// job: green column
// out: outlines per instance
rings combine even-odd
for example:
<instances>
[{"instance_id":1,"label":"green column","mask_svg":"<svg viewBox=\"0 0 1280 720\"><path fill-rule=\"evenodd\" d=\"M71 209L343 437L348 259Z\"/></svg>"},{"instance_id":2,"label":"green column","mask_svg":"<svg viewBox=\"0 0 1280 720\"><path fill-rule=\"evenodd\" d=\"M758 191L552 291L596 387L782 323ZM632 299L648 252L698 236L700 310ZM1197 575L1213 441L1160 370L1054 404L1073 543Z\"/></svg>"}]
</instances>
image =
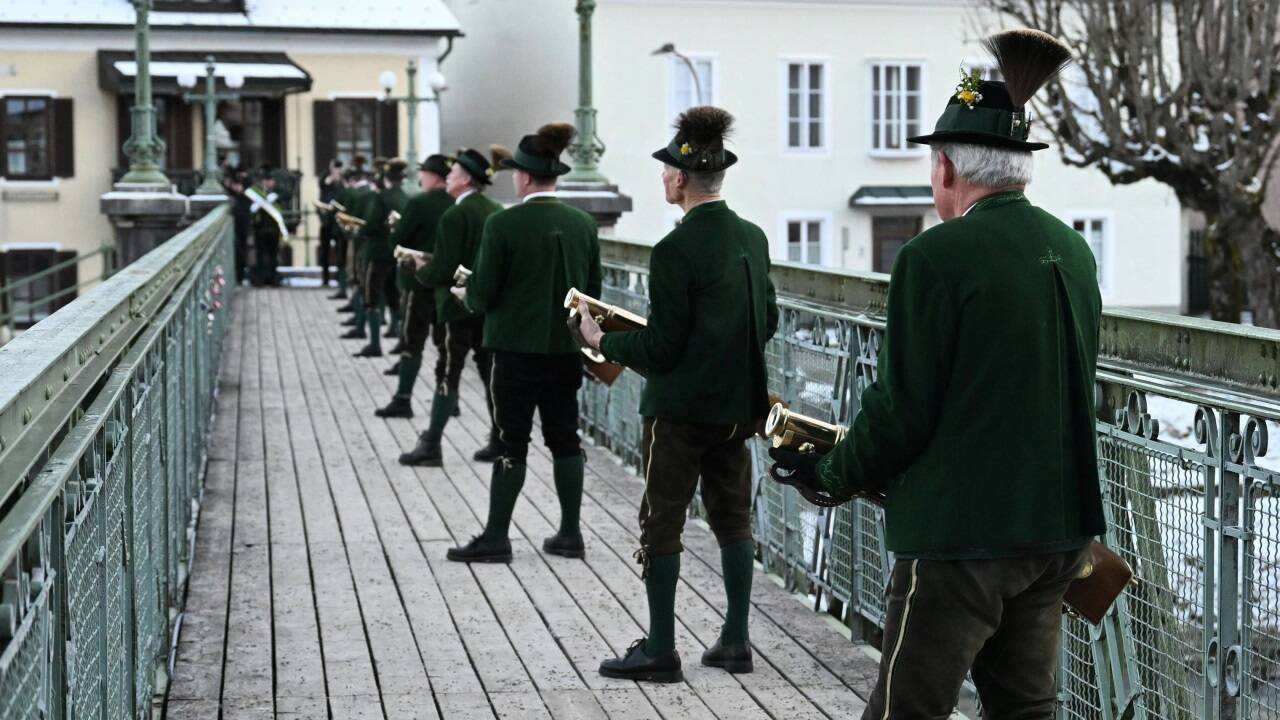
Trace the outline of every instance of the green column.
<instances>
[{"instance_id":1,"label":"green column","mask_svg":"<svg viewBox=\"0 0 1280 720\"><path fill-rule=\"evenodd\" d=\"M133 0L136 16L135 28L136 52L135 102L131 115L131 135L124 145L124 152L130 163L129 170L121 180L122 183L152 184L168 185L170 181L162 171L165 148L164 143L157 135L149 66L149 22L150 0Z\"/></svg>"},{"instance_id":2,"label":"green column","mask_svg":"<svg viewBox=\"0 0 1280 720\"><path fill-rule=\"evenodd\" d=\"M592 104L592 16L596 7L596 0L578 0L576 11L579 17L580 45L579 68L579 106L575 112L578 135L577 142L569 149L574 162L574 169L563 178L565 182L576 183L607 184L607 179L599 172L597 162L605 150L596 133L596 111Z\"/></svg>"}]
</instances>

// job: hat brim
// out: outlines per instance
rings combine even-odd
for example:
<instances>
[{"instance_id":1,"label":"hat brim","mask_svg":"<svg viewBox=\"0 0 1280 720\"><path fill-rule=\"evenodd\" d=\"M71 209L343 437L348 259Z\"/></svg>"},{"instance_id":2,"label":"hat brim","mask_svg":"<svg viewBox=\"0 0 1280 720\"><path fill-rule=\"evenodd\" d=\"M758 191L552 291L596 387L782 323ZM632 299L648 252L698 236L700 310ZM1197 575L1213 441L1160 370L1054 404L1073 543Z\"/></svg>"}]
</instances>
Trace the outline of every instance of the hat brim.
<instances>
[{"instance_id":1,"label":"hat brim","mask_svg":"<svg viewBox=\"0 0 1280 720\"><path fill-rule=\"evenodd\" d=\"M907 138L907 142L916 144L931 145L935 143L955 143L975 145L1021 151L1033 152L1049 148L1050 144L1035 142L1028 142L986 133L946 131L936 131L927 135L917 136Z\"/></svg>"},{"instance_id":2,"label":"hat brim","mask_svg":"<svg viewBox=\"0 0 1280 720\"><path fill-rule=\"evenodd\" d=\"M670 153L668 149L664 147L652 153L651 157L660 161L666 164L688 172L719 172L731 167L737 163L738 157L731 151L725 149L726 161L724 165L714 170L709 171L696 169L681 160Z\"/></svg>"},{"instance_id":3,"label":"hat brim","mask_svg":"<svg viewBox=\"0 0 1280 720\"><path fill-rule=\"evenodd\" d=\"M572 169L564 163L557 160L556 165L553 171L549 173L544 168L533 168L521 164L513 158L507 158L500 161L499 165L505 169L518 170L522 170L537 175L544 175L561 176L569 173Z\"/></svg>"}]
</instances>

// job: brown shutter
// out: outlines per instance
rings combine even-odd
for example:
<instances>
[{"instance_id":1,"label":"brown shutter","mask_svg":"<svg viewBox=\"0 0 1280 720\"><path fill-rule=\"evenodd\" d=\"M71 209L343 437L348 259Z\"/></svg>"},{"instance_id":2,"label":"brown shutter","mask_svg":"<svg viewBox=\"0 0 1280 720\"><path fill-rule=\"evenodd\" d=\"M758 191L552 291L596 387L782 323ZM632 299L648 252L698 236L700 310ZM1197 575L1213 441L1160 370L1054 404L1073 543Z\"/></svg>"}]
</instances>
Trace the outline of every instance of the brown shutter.
<instances>
[{"instance_id":1,"label":"brown shutter","mask_svg":"<svg viewBox=\"0 0 1280 720\"><path fill-rule=\"evenodd\" d=\"M167 128L169 137L165 138L170 169L194 170L192 106L183 102L177 97L168 98L167 107Z\"/></svg>"},{"instance_id":2,"label":"brown shutter","mask_svg":"<svg viewBox=\"0 0 1280 720\"><path fill-rule=\"evenodd\" d=\"M375 136L375 155L390 159L398 156L398 129L399 103L377 102L375 114L376 123Z\"/></svg>"},{"instance_id":3,"label":"brown shutter","mask_svg":"<svg viewBox=\"0 0 1280 720\"><path fill-rule=\"evenodd\" d=\"M285 150L285 128L284 115L285 107L282 99L278 98L262 99L263 153L264 160L278 167L283 168L287 166Z\"/></svg>"},{"instance_id":4,"label":"brown shutter","mask_svg":"<svg viewBox=\"0 0 1280 720\"><path fill-rule=\"evenodd\" d=\"M56 292L75 287L78 281L78 264L71 264L59 270L52 286L53 291ZM78 295L74 292L69 292L59 298L49 310L51 312L73 301ZM54 263L60 263L66 261L74 261L77 255L76 250L58 251Z\"/></svg>"},{"instance_id":5,"label":"brown shutter","mask_svg":"<svg viewBox=\"0 0 1280 720\"><path fill-rule=\"evenodd\" d=\"M326 175L329 162L333 159L336 153L335 101L315 100L313 104L313 128L315 172L317 176L322 177Z\"/></svg>"},{"instance_id":6,"label":"brown shutter","mask_svg":"<svg viewBox=\"0 0 1280 720\"><path fill-rule=\"evenodd\" d=\"M52 135L53 143L52 153L53 161L53 175L57 177L74 177L74 143L73 100L69 98L55 98L52 103L53 117L53 131Z\"/></svg>"}]
</instances>

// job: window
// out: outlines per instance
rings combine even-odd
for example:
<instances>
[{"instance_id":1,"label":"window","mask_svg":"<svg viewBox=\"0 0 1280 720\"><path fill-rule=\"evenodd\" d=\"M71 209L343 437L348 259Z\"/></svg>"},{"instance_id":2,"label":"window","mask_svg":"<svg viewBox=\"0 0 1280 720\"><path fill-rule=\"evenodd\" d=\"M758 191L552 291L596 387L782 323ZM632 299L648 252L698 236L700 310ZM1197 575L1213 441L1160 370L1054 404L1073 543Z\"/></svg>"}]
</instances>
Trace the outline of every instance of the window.
<instances>
[{"instance_id":1,"label":"window","mask_svg":"<svg viewBox=\"0 0 1280 720\"><path fill-rule=\"evenodd\" d=\"M363 155L371 161L374 155L376 100L370 99L340 99L335 102L335 157L349 167L354 155Z\"/></svg>"},{"instance_id":2,"label":"window","mask_svg":"<svg viewBox=\"0 0 1280 720\"><path fill-rule=\"evenodd\" d=\"M1 311L14 313L14 325L19 328L29 327L73 300L75 292L67 292L54 299L53 294L75 287L77 268L74 263L55 272L13 287L11 292L0 294ZM34 246L0 248L0 287L13 285L23 279L50 268L60 262L75 259L75 251L60 251L56 245L47 246Z\"/></svg>"},{"instance_id":3,"label":"window","mask_svg":"<svg viewBox=\"0 0 1280 720\"><path fill-rule=\"evenodd\" d=\"M717 77L717 62L714 58L690 56L688 64L680 58L671 55L668 64L668 130L674 122L677 116L686 109L699 105L715 104L718 96ZM697 82L693 81L695 71L697 76Z\"/></svg>"},{"instance_id":4,"label":"window","mask_svg":"<svg viewBox=\"0 0 1280 720\"><path fill-rule=\"evenodd\" d=\"M164 170L169 171L194 169L194 127L192 118L197 110L175 95L153 95L152 102L155 112L156 134L165 144ZM131 96L119 96L117 104L118 115L117 119L118 127L117 163L119 168L128 168L129 162L123 151L124 144L132 134L132 111L135 99ZM202 109L199 114L203 117Z\"/></svg>"},{"instance_id":5,"label":"window","mask_svg":"<svg viewBox=\"0 0 1280 720\"><path fill-rule=\"evenodd\" d=\"M922 231L923 221L922 216L874 216L872 222L873 268L874 272L887 273L891 272L896 255L905 244Z\"/></svg>"},{"instance_id":6,"label":"window","mask_svg":"<svg viewBox=\"0 0 1280 720\"><path fill-rule=\"evenodd\" d=\"M906 138L921 134L924 105L924 67L922 63L895 62L877 62L870 65L870 79L871 151L877 155L918 155L928 150L922 146L915 146L907 143Z\"/></svg>"},{"instance_id":7,"label":"window","mask_svg":"<svg viewBox=\"0 0 1280 720\"><path fill-rule=\"evenodd\" d=\"M797 213L784 215L785 259L790 262L818 265L826 263L829 255L829 234L830 218Z\"/></svg>"},{"instance_id":8,"label":"window","mask_svg":"<svg viewBox=\"0 0 1280 720\"><path fill-rule=\"evenodd\" d=\"M51 99L47 97L4 97L4 109L5 177L17 179L47 179L52 177L51 143L52 129L52 108Z\"/></svg>"},{"instance_id":9,"label":"window","mask_svg":"<svg viewBox=\"0 0 1280 720\"><path fill-rule=\"evenodd\" d=\"M264 163L282 166L286 163L283 152L284 104L279 98L245 98L240 100L219 102L216 123L214 128L219 162L245 168L256 168Z\"/></svg>"},{"instance_id":10,"label":"window","mask_svg":"<svg viewBox=\"0 0 1280 720\"><path fill-rule=\"evenodd\" d=\"M792 150L820 150L826 148L827 101L826 65L822 62L797 61L785 63L785 146Z\"/></svg>"},{"instance_id":11,"label":"window","mask_svg":"<svg viewBox=\"0 0 1280 720\"><path fill-rule=\"evenodd\" d=\"M1097 277L1100 289L1105 290L1109 289L1109 275L1110 233L1111 227L1110 218L1104 215L1082 215L1072 216L1072 226L1085 240L1094 255L1097 267Z\"/></svg>"}]
</instances>

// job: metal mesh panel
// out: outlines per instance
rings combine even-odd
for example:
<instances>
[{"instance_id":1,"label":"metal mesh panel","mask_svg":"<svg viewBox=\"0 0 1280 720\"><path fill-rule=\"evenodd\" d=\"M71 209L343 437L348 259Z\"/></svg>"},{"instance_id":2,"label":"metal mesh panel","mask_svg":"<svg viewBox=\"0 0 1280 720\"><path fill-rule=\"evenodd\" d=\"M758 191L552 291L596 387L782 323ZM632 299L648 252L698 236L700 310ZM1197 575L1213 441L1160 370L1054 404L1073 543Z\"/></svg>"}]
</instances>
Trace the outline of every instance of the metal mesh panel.
<instances>
[{"instance_id":1,"label":"metal mesh panel","mask_svg":"<svg viewBox=\"0 0 1280 720\"><path fill-rule=\"evenodd\" d=\"M50 639L52 616L49 600L53 583L48 583L42 590L28 609L16 633L0 653L0 720L44 720L50 700L48 654L50 650Z\"/></svg>"},{"instance_id":2,"label":"metal mesh panel","mask_svg":"<svg viewBox=\"0 0 1280 720\"><path fill-rule=\"evenodd\" d=\"M106 433L116 442L107 466L107 481L103 488L106 498L104 551L106 625L107 719L130 718L132 708L129 664L132 628L129 623L128 610L130 595L124 574L126 538L125 522L129 452L128 434L123 427L124 408L117 407L115 414L118 419L109 423Z\"/></svg>"},{"instance_id":3,"label":"metal mesh panel","mask_svg":"<svg viewBox=\"0 0 1280 720\"><path fill-rule=\"evenodd\" d=\"M1190 453L1174 447L1114 432L1099 438L1099 461L1105 483L1107 508L1121 552L1133 567L1140 583L1127 592L1140 683L1150 711L1157 717L1172 720L1198 716L1204 700L1203 664L1205 603L1204 546L1205 466Z\"/></svg>"},{"instance_id":4,"label":"metal mesh panel","mask_svg":"<svg viewBox=\"0 0 1280 720\"><path fill-rule=\"evenodd\" d=\"M66 535L69 641L68 656L71 716L78 718L101 718L104 709L105 671L104 642L104 600L100 554L103 542L102 518L98 480L91 480L84 486L81 509L70 524Z\"/></svg>"},{"instance_id":5,"label":"metal mesh panel","mask_svg":"<svg viewBox=\"0 0 1280 720\"><path fill-rule=\"evenodd\" d=\"M1265 480L1251 483L1246 499L1246 526L1250 534L1245 546L1245 586L1243 596L1245 603L1241 691L1245 699L1246 717L1256 720L1280 720L1280 490L1272 475Z\"/></svg>"},{"instance_id":6,"label":"metal mesh panel","mask_svg":"<svg viewBox=\"0 0 1280 720\"><path fill-rule=\"evenodd\" d=\"M1097 691L1098 679L1095 670L1088 628L1084 623L1064 616L1062 626L1062 642L1059 667L1060 703L1060 718L1067 720L1105 720Z\"/></svg>"},{"instance_id":7,"label":"metal mesh panel","mask_svg":"<svg viewBox=\"0 0 1280 720\"><path fill-rule=\"evenodd\" d=\"M153 519L151 490L154 482L151 461L153 445L149 400L152 394L150 385L143 380L134 380L135 399L132 418L131 443L133 452L132 493L132 534L129 559L133 575L135 665L134 672L135 707L142 707L149 701L153 676L154 655L158 641L156 585L155 568L152 545Z\"/></svg>"}]
</instances>

